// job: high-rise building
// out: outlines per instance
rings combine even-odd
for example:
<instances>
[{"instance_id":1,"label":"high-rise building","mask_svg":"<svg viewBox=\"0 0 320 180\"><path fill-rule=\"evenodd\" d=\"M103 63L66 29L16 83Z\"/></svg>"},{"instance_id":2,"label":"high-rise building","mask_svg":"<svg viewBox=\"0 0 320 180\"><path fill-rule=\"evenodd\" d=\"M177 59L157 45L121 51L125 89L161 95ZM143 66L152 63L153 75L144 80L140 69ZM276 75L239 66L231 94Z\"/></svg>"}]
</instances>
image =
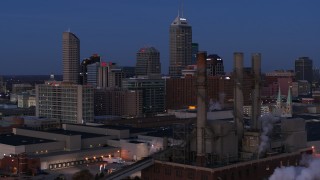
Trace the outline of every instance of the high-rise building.
<instances>
[{"instance_id":1,"label":"high-rise building","mask_svg":"<svg viewBox=\"0 0 320 180\"><path fill-rule=\"evenodd\" d=\"M196 64L197 59L197 55L199 51L199 44L197 43L192 43L192 60L191 64L194 64L192 65Z\"/></svg>"},{"instance_id":2,"label":"high-rise building","mask_svg":"<svg viewBox=\"0 0 320 180\"><path fill-rule=\"evenodd\" d=\"M223 75L225 74L224 69L223 61L221 57L216 54L212 54L207 56L207 72L208 76Z\"/></svg>"},{"instance_id":3,"label":"high-rise building","mask_svg":"<svg viewBox=\"0 0 320 180\"><path fill-rule=\"evenodd\" d=\"M63 32L63 44L62 48L63 52L63 81L67 82L78 83L79 79L79 71L80 51L80 41L78 37L74 34L70 32Z\"/></svg>"},{"instance_id":4,"label":"high-rise building","mask_svg":"<svg viewBox=\"0 0 320 180\"><path fill-rule=\"evenodd\" d=\"M147 115L153 115L155 114L164 112L165 92L165 80L163 79L156 79L136 78L131 78L129 79L124 79L122 82L122 88L130 90L142 90L143 94L143 113Z\"/></svg>"},{"instance_id":5,"label":"high-rise building","mask_svg":"<svg viewBox=\"0 0 320 180\"><path fill-rule=\"evenodd\" d=\"M310 84L313 80L313 61L308 57L299 57L299 59L295 60L295 66L296 80L307 80Z\"/></svg>"},{"instance_id":6,"label":"high-rise building","mask_svg":"<svg viewBox=\"0 0 320 180\"><path fill-rule=\"evenodd\" d=\"M5 93L6 91L6 83L3 77L1 75L0 78L0 93Z\"/></svg>"},{"instance_id":7,"label":"high-rise building","mask_svg":"<svg viewBox=\"0 0 320 180\"><path fill-rule=\"evenodd\" d=\"M123 69L117 68L113 68L112 70L111 68L108 76L108 87L113 88L118 88L122 87L122 80L123 80L125 75L123 71L121 70Z\"/></svg>"},{"instance_id":8,"label":"high-rise building","mask_svg":"<svg viewBox=\"0 0 320 180\"><path fill-rule=\"evenodd\" d=\"M181 77L181 70L183 70L186 66L191 64L192 62L192 29L185 18L182 17L181 18L179 14L171 24L170 29L170 56L169 75L172 77Z\"/></svg>"},{"instance_id":9,"label":"high-rise building","mask_svg":"<svg viewBox=\"0 0 320 180\"><path fill-rule=\"evenodd\" d=\"M147 76L157 74L161 74L160 54L156 48L152 47L144 47L146 48L141 48L136 54L136 73L134 73L138 76L142 75L143 76Z\"/></svg>"},{"instance_id":10,"label":"high-rise building","mask_svg":"<svg viewBox=\"0 0 320 180\"><path fill-rule=\"evenodd\" d=\"M45 117L58 119L63 123L79 123L92 122L94 117L94 100L93 87L86 85L79 85L70 83L54 81L49 81L43 84L36 85L36 116L41 117Z\"/></svg>"},{"instance_id":11,"label":"high-rise building","mask_svg":"<svg viewBox=\"0 0 320 180\"><path fill-rule=\"evenodd\" d=\"M127 90L115 88L113 89L107 88L109 89L97 89L95 90L94 99L94 113L96 116L103 115L111 115L124 116L137 117L142 116L142 91L140 90Z\"/></svg>"},{"instance_id":12,"label":"high-rise building","mask_svg":"<svg viewBox=\"0 0 320 180\"><path fill-rule=\"evenodd\" d=\"M318 82L319 84L320 80L320 69L317 67L316 66L313 70L313 80L314 82Z\"/></svg>"},{"instance_id":13,"label":"high-rise building","mask_svg":"<svg viewBox=\"0 0 320 180\"><path fill-rule=\"evenodd\" d=\"M97 87L98 83L98 76L100 64L100 62L96 62L98 63L89 64L87 67L87 84L94 86L92 87Z\"/></svg>"},{"instance_id":14,"label":"high-rise building","mask_svg":"<svg viewBox=\"0 0 320 180\"><path fill-rule=\"evenodd\" d=\"M101 59L99 55L98 54L94 54L89 58L85 59L81 62L80 69L80 84L84 85L87 84L87 75L88 75L87 71L87 67L88 65L96 63L101 61Z\"/></svg>"},{"instance_id":15,"label":"high-rise building","mask_svg":"<svg viewBox=\"0 0 320 180\"><path fill-rule=\"evenodd\" d=\"M122 66L121 68L124 73L126 79L127 78L131 78L135 76L135 67L133 66Z\"/></svg>"}]
</instances>

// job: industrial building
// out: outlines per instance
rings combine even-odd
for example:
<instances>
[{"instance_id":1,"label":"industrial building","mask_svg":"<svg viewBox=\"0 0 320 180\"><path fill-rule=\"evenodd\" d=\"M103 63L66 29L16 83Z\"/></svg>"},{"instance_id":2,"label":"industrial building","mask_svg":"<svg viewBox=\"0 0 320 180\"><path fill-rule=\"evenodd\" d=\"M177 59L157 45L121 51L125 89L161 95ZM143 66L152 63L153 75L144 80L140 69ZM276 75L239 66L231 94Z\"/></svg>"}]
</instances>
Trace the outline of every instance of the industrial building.
<instances>
[{"instance_id":1,"label":"industrial building","mask_svg":"<svg viewBox=\"0 0 320 180\"><path fill-rule=\"evenodd\" d=\"M197 104L197 119L196 123L189 126L184 125L180 130L175 131L179 136L182 143L173 145L171 152L165 151L162 155L154 156L154 161L152 165L142 170L142 179L150 180L163 179L214 179L218 180L225 179L267 179L277 167L288 166L296 166L300 162L302 154L313 152L312 148L307 146L307 134L305 130L305 121L300 118L277 118L271 115L267 115L260 117L261 93L261 55L257 53L252 54L252 66L250 73L254 83L250 89L252 108L249 126L245 124L243 115L244 95L244 72L250 69L243 68L244 53L234 53L234 68L233 77L234 99L233 120L224 119L209 120L207 111L208 109L206 99L207 93L206 52L199 52L198 55L196 84Z\"/></svg>"}]
</instances>

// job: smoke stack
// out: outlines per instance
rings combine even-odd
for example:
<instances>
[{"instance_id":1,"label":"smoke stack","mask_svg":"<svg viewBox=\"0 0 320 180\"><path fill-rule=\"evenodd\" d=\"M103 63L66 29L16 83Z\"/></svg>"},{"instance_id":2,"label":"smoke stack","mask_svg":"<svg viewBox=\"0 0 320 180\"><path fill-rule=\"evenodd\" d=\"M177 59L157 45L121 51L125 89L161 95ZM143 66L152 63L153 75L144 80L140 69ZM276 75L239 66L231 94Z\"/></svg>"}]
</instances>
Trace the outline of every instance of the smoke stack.
<instances>
[{"instance_id":1,"label":"smoke stack","mask_svg":"<svg viewBox=\"0 0 320 180\"><path fill-rule=\"evenodd\" d=\"M237 147L241 147L241 145L243 134L243 94L242 90L243 84L243 57L244 57L243 53L239 52L235 52L237 53L234 53L234 98L234 117L237 135L238 137L239 146Z\"/></svg>"},{"instance_id":2,"label":"smoke stack","mask_svg":"<svg viewBox=\"0 0 320 180\"><path fill-rule=\"evenodd\" d=\"M254 78L254 88L252 94L252 119L251 128L255 130L259 130L261 127L261 126L258 122L258 120L261 114L261 99L260 95L261 85L261 54L259 53L253 53L252 56L252 74Z\"/></svg>"},{"instance_id":3,"label":"smoke stack","mask_svg":"<svg viewBox=\"0 0 320 180\"><path fill-rule=\"evenodd\" d=\"M197 57L197 78L196 82L197 90L197 155L196 162L198 166L205 166L206 162L205 161L205 142L204 138L205 134L205 128L207 117L206 97L207 81L206 63L207 53L205 52L198 52Z\"/></svg>"}]
</instances>

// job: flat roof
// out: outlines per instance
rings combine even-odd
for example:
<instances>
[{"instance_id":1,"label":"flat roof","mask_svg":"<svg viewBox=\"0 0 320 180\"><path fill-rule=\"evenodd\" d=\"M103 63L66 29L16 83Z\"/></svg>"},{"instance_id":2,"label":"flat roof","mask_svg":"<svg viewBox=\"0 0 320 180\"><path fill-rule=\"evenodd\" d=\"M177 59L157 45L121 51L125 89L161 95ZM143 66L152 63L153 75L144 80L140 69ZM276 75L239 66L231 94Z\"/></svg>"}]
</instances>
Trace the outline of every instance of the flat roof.
<instances>
[{"instance_id":1,"label":"flat roof","mask_svg":"<svg viewBox=\"0 0 320 180\"><path fill-rule=\"evenodd\" d=\"M51 133L64 135L68 136L81 135L81 139L92 138L98 137L109 136L107 135L91 133L76 131L67 130L61 129L56 129L40 130L36 130L31 128L27 128L25 127L21 129L26 129L35 131Z\"/></svg>"},{"instance_id":2,"label":"flat roof","mask_svg":"<svg viewBox=\"0 0 320 180\"><path fill-rule=\"evenodd\" d=\"M81 135L81 139L91 138L100 137L107 136L109 135L97 134L84 132L74 131L67 130L61 129L49 129L51 130L42 131L45 132L54 133L59 134L72 136L75 135Z\"/></svg>"},{"instance_id":3,"label":"flat roof","mask_svg":"<svg viewBox=\"0 0 320 180\"><path fill-rule=\"evenodd\" d=\"M47 143L52 142L57 142L53 140L52 140L37 138L26 136L11 134L3 134L1 135L0 136L0 143L3 144L14 146L26 145L35 144Z\"/></svg>"}]
</instances>

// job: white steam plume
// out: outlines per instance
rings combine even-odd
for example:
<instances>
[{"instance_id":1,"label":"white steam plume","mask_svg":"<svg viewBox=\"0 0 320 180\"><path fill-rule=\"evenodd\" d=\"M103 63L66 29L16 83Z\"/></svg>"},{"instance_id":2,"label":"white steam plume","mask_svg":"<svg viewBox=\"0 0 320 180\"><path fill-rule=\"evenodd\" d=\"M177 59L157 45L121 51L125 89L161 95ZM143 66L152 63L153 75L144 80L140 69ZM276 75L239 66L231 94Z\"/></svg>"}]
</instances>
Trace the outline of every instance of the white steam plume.
<instances>
[{"instance_id":1,"label":"white steam plume","mask_svg":"<svg viewBox=\"0 0 320 180\"><path fill-rule=\"evenodd\" d=\"M320 163L320 159L310 155L308 156L303 156L303 157L300 163L300 166L295 167L293 166L287 167L283 167L275 169L274 173L270 176L269 180L319 180L320 178L320 169L319 171Z\"/></svg>"},{"instance_id":2,"label":"white steam plume","mask_svg":"<svg viewBox=\"0 0 320 180\"><path fill-rule=\"evenodd\" d=\"M268 145L269 141L269 136L273 129L273 124L279 121L279 118L277 118L271 115L271 114L267 114L262 116L259 118L259 121L261 121L262 131L260 138L260 143L258 153L259 155L267 150Z\"/></svg>"}]
</instances>

